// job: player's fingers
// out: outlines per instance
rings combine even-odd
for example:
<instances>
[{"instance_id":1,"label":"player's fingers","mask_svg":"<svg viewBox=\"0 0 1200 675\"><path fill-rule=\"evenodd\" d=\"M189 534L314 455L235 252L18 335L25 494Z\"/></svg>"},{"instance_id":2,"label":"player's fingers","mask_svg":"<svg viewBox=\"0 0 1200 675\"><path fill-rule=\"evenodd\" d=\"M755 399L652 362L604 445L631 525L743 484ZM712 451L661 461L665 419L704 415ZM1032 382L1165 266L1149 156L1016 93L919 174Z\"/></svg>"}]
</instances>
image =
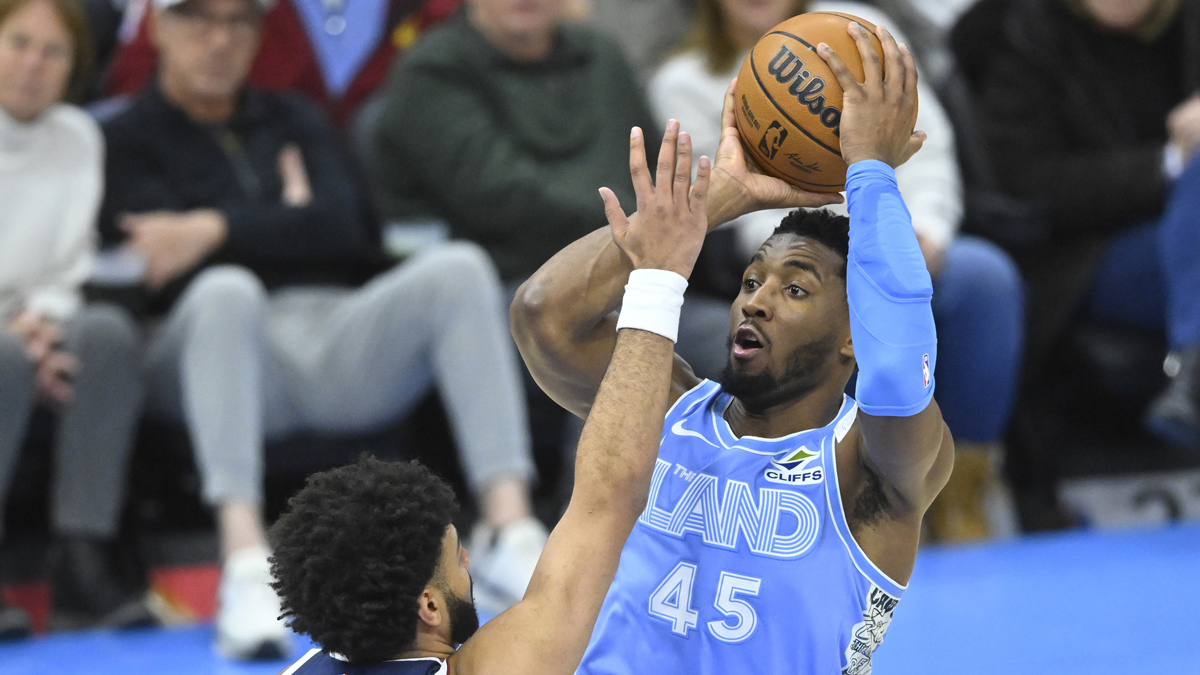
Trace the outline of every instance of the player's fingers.
<instances>
[{"instance_id":1,"label":"player's fingers","mask_svg":"<svg viewBox=\"0 0 1200 675\"><path fill-rule=\"evenodd\" d=\"M721 122L723 131L732 127L736 129L735 98L734 93L738 79L735 77L731 82L725 94L724 102L722 111Z\"/></svg>"},{"instance_id":2,"label":"player's fingers","mask_svg":"<svg viewBox=\"0 0 1200 675\"><path fill-rule=\"evenodd\" d=\"M858 49L863 65L865 86L878 86L882 81L882 66L879 53L875 49L866 30L856 22L849 22L847 30L854 40Z\"/></svg>"},{"instance_id":3,"label":"player's fingers","mask_svg":"<svg viewBox=\"0 0 1200 675\"><path fill-rule=\"evenodd\" d=\"M655 178L655 189L659 192L666 190L670 195L672 177L675 169L679 124L677 120L671 119L667 123L658 157L657 171Z\"/></svg>"},{"instance_id":4,"label":"player's fingers","mask_svg":"<svg viewBox=\"0 0 1200 675\"><path fill-rule=\"evenodd\" d=\"M924 143L927 139L927 135L922 131L916 131L910 136L903 155L897 166L904 164L921 149Z\"/></svg>"},{"instance_id":5,"label":"player's fingers","mask_svg":"<svg viewBox=\"0 0 1200 675\"><path fill-rule=\"evenodd\" d=\"M707 229L707 202L709 182L711 174L711 160L706 156L701 156L699 160L696 178L695 182L691 185L689 203L690 211L696 221Z\"/></svg>"},{"instance_id":6,"label":"player's fingers","mask_svg":"<svg viewBox=\"0 0 1200 675\"><path fill-rule=\"evenodd\" d=\"M644 142L644 132L638 127L632 127L630 141L630 171L637 201L637 209L645 208L653 191L653 184L647 164Z\"/></svg>"},{"instance_id":7,"label":"player's fingers","mask_svg":"<svg viewBox=\"0 0 1200 675\"><path fill-rule=\"evenodd\" d=\"M673 194L676 205L679 213L686 213L688 209L688 197L691 184L692 149L690 134L685 131L681 131L678 138L678 154L675 168Z\"/></svg>"},{"instance_id":8,"label":"player's fingers","mask_svg":"<svg viewBox=\"0 0 1200 675\"><path fill-rule=\"evenodd\" d=\"M900 94L904 91L907 67L903 60L901 52L894 38L884 25L880 24L876 26L876 35L880 41L883 51L883 81L885 88L894 94Z\"/></svg>"},{"instance_id":9,"label":"player's fingers","mask_svg":"<svg viewBox=\"0 0 1200 675\"><path fill-rule=\"evenodd\" d=\"M910 95L915 96L919 77L914 58L908 47L904 43L898 46L905 69L904 91L906 95Z\"/></svg>"},{"instance_id":10,"label":"player's fingers","mask_svg":"<svg viewBox=\"0 0 1200 675\"><path fill-rule=\"evenodd\" d=\"M601 187L599 192L604 204L605 215L615 239L619 242L622 240L629 227L629 223L625 213L621 206L618 198L612 190L606 187Z\"/></svg>"},{"instance_id":11,"label":"player's fingers","mask_svg":"<svg viewBox=\"0 0 1200 675\"><path fill-rule=\"evenodd\" d=\"M861 83L856 79L833 49L827 44L823 42L818 44L817 50L819 55L826 63L835 77L838 83L845 92L856 90L861 87Z\"/></svg>"}]
</instances>

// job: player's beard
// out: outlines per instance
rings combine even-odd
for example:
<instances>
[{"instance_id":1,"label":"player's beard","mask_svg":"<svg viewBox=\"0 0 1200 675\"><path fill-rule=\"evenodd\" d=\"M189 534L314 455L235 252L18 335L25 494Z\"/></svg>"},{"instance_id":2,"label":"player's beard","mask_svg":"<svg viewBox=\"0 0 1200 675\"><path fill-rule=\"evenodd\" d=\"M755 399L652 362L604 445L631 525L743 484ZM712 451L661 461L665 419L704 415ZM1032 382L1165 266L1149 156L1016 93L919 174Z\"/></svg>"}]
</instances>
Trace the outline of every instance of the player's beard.
<instances>
[{"instance_id":1,"label":"player's beard","mask_svg":"<svg viewBox=\"0 0 1200 675\"><path fill-rule=\"evenodd\" d=\"M471 580L471 595L465 599L458 596L447 587L441 590L446 600L451 632L451 643L455 645L461 645L473 636L479 627L479 617L473 599L473 580Z\"/></svg>"},{"instance_id":2,"label":"player's beard","mask_svg":"<svg viewBox=\"0 0 1200 675\"><path fill-rule=\"evenodd\" d=\"M723 390L737 398L748 412L761 412L781 404L798 400L821 383L826 375L826 363L836 343L835 335L828 334L812 342L800 345L786 357L782 376L778 377L768 370L753 374L735 368L732 355L721 372L720 380ZM727 341L727 349L732 350L733 340L731 335Z\"/></svg>"}]
</instances>

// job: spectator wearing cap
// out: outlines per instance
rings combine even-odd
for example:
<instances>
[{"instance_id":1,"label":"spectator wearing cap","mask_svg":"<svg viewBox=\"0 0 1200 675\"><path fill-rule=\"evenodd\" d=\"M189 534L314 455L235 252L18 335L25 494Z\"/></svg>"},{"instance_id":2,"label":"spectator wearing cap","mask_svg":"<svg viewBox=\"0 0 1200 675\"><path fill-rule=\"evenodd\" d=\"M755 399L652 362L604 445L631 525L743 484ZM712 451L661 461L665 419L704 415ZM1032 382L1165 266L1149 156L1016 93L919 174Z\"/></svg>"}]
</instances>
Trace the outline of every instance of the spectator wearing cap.
<instances>
[{"instance_id":1,"label":"spectator wearing cap","mask_svg":"<svg viewBox=\"0 0 1200 675\"><path fill-rule=\"evenodd\" d=\"M530 514L528 487L533 471L516 355L508 336L497 275L482 251L465 242L435 248L374 276L381 256L360 188L333 139L336 133L314 104L297 95L264 92L245 85L265 7L250 0L156 0L152 34L161 58L158 73L128 109L106 123L108 188L100 222L106 241L145 258L148 311L154 316L148 350L150 412L186 423L202 477L204 498L215 506L224 561L216 622L217 649L231 658L277 655L289 648L276 597L269 587L268 551L261 514L263 440L295 432L362 433L389 425L438 385L462 454L460 462L481 506L481 521L504 560L502 581L521 597L546 538L545 529Z\"/></svg>"},{"instance_id":2,"label":"spectator wearing cap","mask_svg":"<svg viewBox=\"0 0 1200 675\"><path fill-rule=\"evenodd\" d=\"M55 540L50 569L53 592L52 626L128 626L152 624L154 618L140 597L124 591L111 558L125 490L125 476L141 400L140 355L137 330L129 316L113 307L85 306L79 289L90 273L95 251L95 221L103 187L103 141L98 127L83 111L61 102L71 89L77 95L87 76L89 42L83 12L75 0L0 0L0 369L0 502L3 506L34 407L40 402L58 410L58 423L54 446L51 524ZM0 601L0 637L28 633L29 617Z\"/></svg>"},{"instance_id":3,"label":"spectator wearing cap","mask_svg":"<svg viewBox=\"0 0 1200 675\"><path fill-rule=\"evenodd\" d=\"M349 125L360 106L380 87L395 56L413 44L425 29L449 17L462 0L278 0L269 4L261 25L260 48L249 73L250 84L261 89L303 92L321 104L339 126ZM158 57L151 35L149 0L131 0L126 11L124 32L129 36L114 56L106 87L111 95L135 94L152 77Z\"/></svg>"}]
</instances>

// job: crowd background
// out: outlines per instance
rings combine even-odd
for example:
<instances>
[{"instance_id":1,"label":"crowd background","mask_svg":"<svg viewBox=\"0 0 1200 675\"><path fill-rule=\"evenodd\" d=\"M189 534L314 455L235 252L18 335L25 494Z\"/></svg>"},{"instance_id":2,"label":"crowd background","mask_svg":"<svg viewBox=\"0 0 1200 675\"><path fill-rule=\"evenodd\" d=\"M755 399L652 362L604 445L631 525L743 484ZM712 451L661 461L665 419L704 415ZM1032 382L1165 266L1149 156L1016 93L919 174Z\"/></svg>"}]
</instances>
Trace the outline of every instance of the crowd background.
<instances>
[{"instance_id":1,"label":"crowd background","mask_svg":"<svg viewBox=\"0 0 1200 675\"><path fill-rule=\"evenodd\" d=\"M0 585L45 580L51 592L51 628L148 626L171 618L169 597L145 592L149 569L183 563L218 564L217 648L233 659L279 655L289 648L268 580L265 527L308 474L366 453L425 460L460 490L480 609L493 613L519 600L551 525L570 494L572 444L580 425L539 391L515 354L505 312L519 284L556 251L604 222L600 185L633 204L626 149L630 126L656 131L678 118L702 154L715 152L722 96L750 46L777 22L803 11L844 11L886 25L915 51L922 76L919 126L931 140L897 175L934 282L939 344L938 400L958 445L954 477L926 519L929 541L954 542L1048 529L1200 516L1200 60L1200 1L1186 0L0 0L0 505ZM784 214L764 211L712 232L688 292L677 348L702 376L717 377L727 357L728 311L746 261ZM9 592L0 597L0 636L21 637L33 624Z\"/></svg>"}]
</instances>

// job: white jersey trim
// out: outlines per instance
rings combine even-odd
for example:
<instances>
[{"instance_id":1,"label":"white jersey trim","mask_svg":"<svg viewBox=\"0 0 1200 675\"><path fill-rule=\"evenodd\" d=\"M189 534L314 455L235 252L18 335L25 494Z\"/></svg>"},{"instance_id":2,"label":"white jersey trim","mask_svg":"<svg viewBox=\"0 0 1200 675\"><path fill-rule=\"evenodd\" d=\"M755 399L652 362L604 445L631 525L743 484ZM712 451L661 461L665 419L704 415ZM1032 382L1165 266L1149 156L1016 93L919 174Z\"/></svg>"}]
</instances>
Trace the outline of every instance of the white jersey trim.
<instances>
[{"instance_id":1,"label":"white jersey trim","mask_svg":"<svg viewBox=\"0 0 1200 675\"><path fill-rule=\"evenodd\" d=\"M822 446L822 455L826 473L833 479L825 482L827 502L836 530L856 568L863 576L889 594L898 597L907 589L907 585L895 581L878 567L866 554L855 539L849 528L840 494L840 484L837 469L837 451L838 439L834 439L830 452L825 453ZM855 408L848 413L845 419L854 419L857 414L857 403ZM850 429L848 425L842 436Z\"/></svg>"},{"instance_id":2,"label":"white jersey trim","mask_svg":"<svg viewBox=\"0 0 1200 675\"><path fill-rule=\"evenodd\" d=\"M316 654L321 652L321 649L317 648L312 648L307 654L297 661L279 675L291 675L309 660Z\"/></svg>"}]
</instances>

